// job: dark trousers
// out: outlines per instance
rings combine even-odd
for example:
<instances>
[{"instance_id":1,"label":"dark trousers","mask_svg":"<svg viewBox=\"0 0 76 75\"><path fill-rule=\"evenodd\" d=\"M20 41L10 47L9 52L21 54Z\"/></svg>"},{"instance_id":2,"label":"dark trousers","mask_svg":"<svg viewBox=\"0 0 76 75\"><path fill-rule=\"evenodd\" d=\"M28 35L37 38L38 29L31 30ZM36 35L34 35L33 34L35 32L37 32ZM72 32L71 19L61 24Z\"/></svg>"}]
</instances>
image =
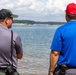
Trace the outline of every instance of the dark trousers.
<instances>
[{"instance_id":1,"label":"dark trousers","mask_svg":"<svg viewBox=\"0 0 76 75\"><path fill-rule=\"evenodd\" d=\"M4 72L6 72L6 68L0 68L0 75L9 75ZM14 71L12 75L18 75L20 74L16 71ZM10 75L11 75L11 74L10 73Z\"/></svg>"},{"instance_id":2,"label":"dark trousers","mask_svg":"<svg viewBox=\"0 0 76 75\"><path fill-rule=\"evenodd\" d=\"M5 72L1 71L0 70L0 75L6 75ZM20 75L16 72L14 72L14 75Z\"/></svg>"},{"instance_id":3,"label":"dark trousers","mask_svg":"<svg viewBox=\"0 0 76 75\"><path fill-rule=\"evenodd\" d=\"M76 75L76 69L74 68L68 68L65 70L65 74L63 71L61 74L61 68L60 67L56 67L54 73L54 75Z\"/></svg>"}]
</instances>

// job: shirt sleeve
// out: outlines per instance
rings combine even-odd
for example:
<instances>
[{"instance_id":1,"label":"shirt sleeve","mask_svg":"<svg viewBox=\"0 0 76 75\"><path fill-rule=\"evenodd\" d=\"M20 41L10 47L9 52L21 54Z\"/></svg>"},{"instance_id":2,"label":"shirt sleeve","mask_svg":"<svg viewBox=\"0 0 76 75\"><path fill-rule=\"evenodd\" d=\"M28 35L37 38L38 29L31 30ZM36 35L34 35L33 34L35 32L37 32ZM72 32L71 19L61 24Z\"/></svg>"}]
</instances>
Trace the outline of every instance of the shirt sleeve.
<instances>
[{"instance_id":1,"label":"shirt sleeve","mask_svg":"<svg viewBox=\"0 0 76 75\"><path fill-rule=\"evenodd\" d=\"M16 50L17 55L18 54L22 54L23 52L22 46L21 39L18 35L15 40Z\"/></svg>"},{"instance_id":2,"label":"shirt sleeve","mask_svg":"<svg viewBox=\"0 0 76 75\"><path fill-rule=\"evenodd\" d=\"M62 47L62 43L60 30L58 28L55 32L52 42L50 49L52 50L61 51Z\"/></svg>"}]
</instances>

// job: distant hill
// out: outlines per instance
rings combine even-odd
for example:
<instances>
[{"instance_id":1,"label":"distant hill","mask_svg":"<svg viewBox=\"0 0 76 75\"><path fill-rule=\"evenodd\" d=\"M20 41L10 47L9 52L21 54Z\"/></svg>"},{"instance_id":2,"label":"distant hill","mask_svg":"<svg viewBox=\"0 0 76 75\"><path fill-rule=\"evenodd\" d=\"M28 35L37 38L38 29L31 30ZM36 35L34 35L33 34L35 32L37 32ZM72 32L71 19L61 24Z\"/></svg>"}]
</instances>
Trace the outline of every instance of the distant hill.
<instances>
[{"instance_id":1,"label":"distant hill","mask_svg":"<svg viewBox=\"0 0 76 75\"><path fill-rule=\"evenodd\" d=\"M14 20L14 23L20 23L33 24L45 24L54 25L57 24L55 25L60 24L64 24L66 22L42 22L38 21L26 20Z\"/></svg>"}]
</instances>

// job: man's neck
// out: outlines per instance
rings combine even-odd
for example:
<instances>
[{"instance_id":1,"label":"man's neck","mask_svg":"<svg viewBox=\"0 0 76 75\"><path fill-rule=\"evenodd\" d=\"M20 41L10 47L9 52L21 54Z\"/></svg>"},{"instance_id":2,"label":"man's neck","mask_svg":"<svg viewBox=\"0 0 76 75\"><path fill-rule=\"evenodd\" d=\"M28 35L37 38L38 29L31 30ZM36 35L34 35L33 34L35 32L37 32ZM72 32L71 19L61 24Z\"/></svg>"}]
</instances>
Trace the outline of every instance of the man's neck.
<instances>
[{"instance_id":1,"label":"man's neck","mask_svg":"<svg viewBox=\"0 0 76 75\"><path fill-rule=\"evenodd\" d=\"M0 22L0 24L8 28L6 24L4 22Z\"/></svg>"}]
</instances>

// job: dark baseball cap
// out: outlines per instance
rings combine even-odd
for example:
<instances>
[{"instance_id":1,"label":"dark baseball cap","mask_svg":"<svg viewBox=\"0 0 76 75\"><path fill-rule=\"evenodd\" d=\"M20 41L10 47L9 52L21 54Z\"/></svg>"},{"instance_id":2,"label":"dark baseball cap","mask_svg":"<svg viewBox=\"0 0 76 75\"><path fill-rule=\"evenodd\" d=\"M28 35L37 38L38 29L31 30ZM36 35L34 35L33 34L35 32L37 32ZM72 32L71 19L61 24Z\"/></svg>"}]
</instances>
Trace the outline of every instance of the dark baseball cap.
<instances>
[{"instance_id":1,"label":"dark baseball cap","mask_svg":"<svg viewBox=\"0 0 76 75\"><path fill-rule=\"evenodd\" d=\"M76 4L75 3L71 3L67 5L66 9L66 13L69 14L76 14Z\"/></svg>"},{"instance_id":2,"label":"dark baseball cap","mask_svg":"<svg viewBox=\"0 0 76 75\"><path fill-rule=\"evenodd\" d=\"M15 14L14 14L8 9L1 9L0 12L0 19L5 19L6 17L11 18L12 17L13 18L17 18L19 16Z\"/></svg>"}]
</instances>

